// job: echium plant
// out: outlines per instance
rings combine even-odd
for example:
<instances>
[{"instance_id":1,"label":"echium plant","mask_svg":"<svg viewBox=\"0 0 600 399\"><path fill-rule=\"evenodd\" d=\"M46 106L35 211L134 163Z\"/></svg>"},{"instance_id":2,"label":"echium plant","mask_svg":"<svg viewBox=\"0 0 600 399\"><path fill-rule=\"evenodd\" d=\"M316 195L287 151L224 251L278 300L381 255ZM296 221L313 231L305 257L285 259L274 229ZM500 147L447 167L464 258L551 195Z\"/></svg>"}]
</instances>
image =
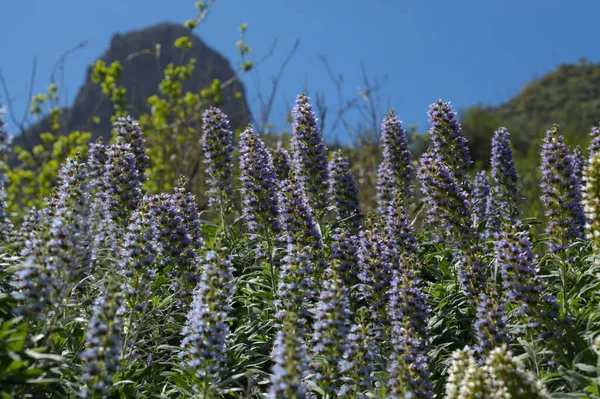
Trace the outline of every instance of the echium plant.
<instances>
[{"instance_id":1,"label":"echium plant","mask_svg":"<svg viewBox=\"0 0 600 399\"><path fill-rule=\"evenodd\" d=\"M401 194L403 203L407 202L413 194L412 183L413 176L412 157L408 143L407 134L393 110L390 110L387 117L383 121L381 125L381 144L383 157L382 163L379 165L377 177L377 188L380 214L385 215L394 199L394 193L398 192Z\"/></svg>"},{"instance_id":2,"label":"echium plant","mask_svg":"<svg viewBox=\"0 0 600 399\"><path fill-rule=\"evenodd\" d=\"M475 350L483 357L487 356L491 350L497 346L508 343L510 339L507 326L508 320L505 314L505 306L502 304L494 286L490 284L488 287L488 292L480 294L474 325L476 340Z\"/></svg>"},{"instance_id":3,"label":"echium plant","mask_svg":"<svg viewBox=\"0 0 600 399\"><path fill-rule=\"evenodd\" d=\"M532 373L525 371L522 364L513 358L512 354L505 345L492 350L483 367L479 366L475 360L473 351L468 347L455 351L452 355L452 363L446 387L446 399L475 399L479 398L500 399L518 398L547 399L551 397L540 382L536 381Z\"/></svg>"},{"instance_id":4,"label":"echium plant","mask_svg":"<svg viewBox=\"0 0 600 399\"><path fill-rule=\"evenodd\" d=\"M279 210L277 194L277 176L274 169L272 158L264 143L254 132L251 126L248 126L240 136L240 167L241 173L240 177L242 192L242 213L251 239L257 246L258 257L266 256L270 257L274 239L280 230L279 217ZM266 249L262 248L266 241Z\"/></svg>"},{"instance_id":5,"label":"echium plant","mask_svg":"<svg viewBox=\"0 0 600 399\"><path fill-rule=\"evenodd\" d=\"M358 278L360 282L359 287L360 296L365 300L368 305L371 312L371 316L375 323L377 328L381 328L387 323L388 315L386 309L388 298L391 279L391 265L385 261L386 251L386 244L384 238L384 228L376 221L368 220L364 229L359 232L358 239L358 248L356 255L358 262Z\"/></svg>"},{"instance_id":6,"label":"echium plant","mask_svg":"<svg viewBox=\"0 0 600 399\"><path fill-rule=\"evenodd\" d=\"M328 203L327 197L329 177L327 148L323 141L320 129L317 125L317 121L306 94L300 94L297 98L293 113L293 120L291 144L293 172L305 191L306 195L315 211L315 218L320 219L323 215Z\"/></svg>"},{"instance_id":7,"label":"echium plant","mask_svg":"<svg viewBox=\"0 0 600 399\"><path fill-rule=\"evenodd\" d=\"M345 374L344 379L345 383L338 392L339 399L361 399L366 397L364 391L373 391L374 387L374 379L372 374L375 369L374 365L378 359L379 354L379 348L376 343L376 330L370 320L369 313L366 307L362 307L355 312L355 316L347 338L347 347L341 367Z\"/></svg>"},{"instance_id":8,"label":"echium plant","mask_svg":"<svg viewBox=\"0 0 600 399\"><path fill-rule=\"evenodd\" d=\"M429 121L431 125L429 132L431 144L430 150L433 156L442 164L446 167L451 175L455 180L459 188L467 194L470 192L470 183L468 179L467 172L472 163L466 137L459 122L456 114L452 109L449 102L444 103L441 99L429 106Z\"/></svg>"},{"instance_id":9,"label":"echium plant","mask_svg":"<svg viewBox=\"0 0 600 399\"><path fill-rule=\"evenodd\" d=\"M507 304L514 308L510 317L521 322L525 325L516 332L532 332L536 337L546 340L550 336L558 334L556 327L559 325L558 314L559 310L554 297L550 294L544 294L545 284L538 275L535 256L532 250L531 242L525 233L519 233L514 229L501 234L496 233L494 239L497 256L497 265L502 277L503 291Z\"/></svg>"},{"instance_id":10,"label":"echium plant","mask_svg":"<svg viewBox=\"0 0 600 399\"><path fill-rule=\"evenodd\" d=\"M337 269L338 274L347 287L350 287L358 283L357 252L358 247L356 242L357 238L348 227L337 227L331 232L330 237L331 241L329 246L330 250L329 257L329 261L338 261L334 264Z\"/></svg>"},{"instance_id":11,"label":"echium plant","mask_svg":"<svg viewBox=\"0 0 600 399\"><path fill-rule=\"evenodd\" d=\"M196 248L200 248L204 247L204 241L202 237L202 228L198 208L195 197L188 188L188 180L184 177L180 177L176 185L173 197L179 208L183 219L182 223L188 234L191 240L191 244Z\"/></svg>"},{"instance_id":12,"label":"echium plant","mask_svg":"<svg viewBox=\"0 0 600 399\"><path fill-rule=\"evenodd\" d=\"M416 260L410 256L404 256L405 261L401 264L401 270L394 270L390 292L389 309L392 327L391 338L392 354L389 370L391 377L391 392L395 398L401 398L410 397L418 399L424 399L433 398L433 388L429 378L429 358L426 351L427 333L427 327L429 319L429 310L426 296L423 291L423 284L417 276L412 265Z\"/></svg>"},{"instance_id":13,"label":"echium plant","mask_svg":"<svg viewBox=\"0 0 600 399\"><path fill-rule=\"evenodd\" d=\"M586 160L580 147L575 147L571 156L573 165L574 173L580 183L582 183L583 179L583 170L586 164Z\"/></svg>"},{"instance_id":14,"label":"echium plant","mask_svg":"<svg viewBox=\"0 0 600 399\"><path fill-rule=\"evenodd\" d=\"M157 241L158 233L158 227L153 219L148 216L146 200L141 205L131 216L131 221L125 229L123 235L123 257L122 274L124 278L121 288L124 296L126 312L123 317L125 325L125 336L123 352L128 359L135 356L146 359L146 347L139 344L139 340L145 338L144 326L148 315L152 310L153 303L151 299L154 293L156 272L161 256L161 248Z\"/></svg>"},{"instance_id":15,"label":"echium plant","mask_svg":"<svg viewBox=\"0 0 600 399\"><path fill-rule=\"evenodd\" d=\"M346 374L352 367L353 358L344 359L344 355L348 352L348 345L347 341L351 326L351 309L347 289L339 277L335 267L326 270L326 276L316 309L313 326L312 343L311 351L313 356L312 367L315 373L314 382L324 393L324 397L333 398L338 397L338 391L344 381L348 381Z\"/></svg>"},{"instance_id":16,"label":"echium plant","mask_svg":"<svg viewBox=\"0 0 600 399\"><path fill-rule=\"evenodd\" d=\"M233 133L230 129L229 122L221 110L215 107L211 107L203 113L203 128L204 134L202 140L202 148L204 152L204 161L206 168L208 189L207 193L209 200L209 206L223 215L229 206L233 193L232 170L232 156L234 148L233 144L234 140Z\"/></svg>"},{"instance_id":17,"label":"echium plant","mask_svg":"<svg viewBox=\"0 0 600 399\"><path fill-rule=\"evenodd\" d=\"M542 180L540 184L543 194L541 198L546 208L546 215L549 219L546 231L553 240L550 245L551 251L555 252L565 250L573 241L584 239L585 220L580 183L577 177L573 157L569 155L569 148L560 134L558 124L546 132L541 152L542 160L541 166L542 174Z\"/></svg>"},{"instance_id":18,"label":"echium plant","mask_svg":"<svg viewBox=\"0 0 600 399\"><path fill-rule=\"evenodd\" d=\"M355 231L359 228L360 224L359 216L361 212L359 204L358 193L355 179L351 172L349 163L347 158L342 153L340 149L332 154L332 158L329 164L329 196L334 208L336 219L344 221Z\"/></svg>"},{"instance_id":19,"label":"echium plant","mask_svg":"<svg viewBox=\"0 0 600 399\"><path fill-rule=\"evenodd\" d=\"M194 377L193 391L197 394L203 394L205 398L218 398L220 393L218 386L226 369L227 361L227 353L226 340L229 329L227 319L233 292L232 271L231 263L229 259L219 257L214 251L208 251L202 260L202 274L197 287L193 294L192 304L187 316L186 323L182 331L184 337L181 344L183 349L181 354Z\"/></svg>"},{"instance_id":20,"label":"echium plant","mask_svg":"<svg viewBox=\"0 0 600 399\"><path fill-rule=\"evenodd\" d=\"M147 154L146 142L137 122L130 116L125 118L120 116L114 124L114 126L117 136L117 141L125 143L130 145L130 151L134 154L136 161L136 167L141 181L144 182L147 180L146 171L149 165L149 158Z\"/></svg>"},{"instance_id":21,"label":"echium plant","mask_svg":"<svg viewBox=\"0 0 600 399\"><path fill-rule=\"evenodd\" d=\"M145 175L140 175L137 159L130 144L122 143L110 144L106 149L106 160L103 166L103 174L101 183L99 189L108 194L110 211L114 219L123 225L127 224L129 219L132 214L139 206L144 194L142 187L145 179Z\"/></svg>"},{"instance_id":22,"label":"echium plant","mask_svg":"<svg viewBox=\"0 0 600 399\"><path fill-rule=\"evenodd\" d=\"M496 399L496 395L492 386L491 381L484 368L479 367L475 359L473 350L467 347L461 350L457 350L452 353L452 360L445 389L446 399L478 399L483 398Z\"/></svg>"},{"instance_id":23,"label":"echium plant","mask_svg":"<svg viewBox=\"0 0 600 399\"><path fill-rule=\"evenodd\" d=\"M85 349L81 354L83 372L82 379L87 388L81 396L91 398L104 398L110 395L114 389L112 380L113 376L118 370L122 347L123 331L123 324L121 318L124 311L122 294L116 276L108 274L106 279L107 283L100 289L100 293L95 299L85 338Z\"/></svg>"},{"instance_id":24,"label":"echium plant","mask_svg":"<svg viewBox=\"0 0 600 399\"><path fill-rule=\"evenodd\" d=\"M268 393L269 399L303 399L307 397L307 390L304 379L310 371L306 345L302 337L302 333L298 331L294 315L290 313L285 316L276 336L273 349L271 355L273 362L270 379L271 383Z\"/></svg>"},{"instance_id":25,"label":"echium plant","mask_svg":"<svg viewBox=\"0 0 600 399\"><path fill-rule=\"evenodd\" d=\"M461 187L451 171L440 159L436 154L436 150L422 154L418 174L427 207L427 222L434 230L436 234L443 235L442 240L459 248L464 248L470 244L473 233L472 219L467 194Z\"/></svg>"},{"instance_id":26,"label":"echium plant","mask_svg":"<svg viewBox=\"0 0 600 399\"><path fill-rule=\"evenodd\" d=\"M61 167L59 186L54 197L50 199L47 207L34 230L30 232L22 253L24 257L23 267L18 273L17 298L22 301L21 311L35 317L45 317L50 312L65 309L59 305L74 294L73 290L85 288L78 282L89 274L90 260L90 224L91 196L85 165L77 160L69 160Z\"/></svg>"},{"instance_id":27,"label":"echium plant","mask_svg":"<svg viewBox=\"0 0 600 399\"><path fill-rule=\"evenodd\" d=\"M472 210L475 218L476 223L479 223L486 218L489 207L490 197L490 184L485 171L482 170L476 174L473 186Z\"/></svg>"},{"instance_id":28,"label":"echium plant","mask_svg":"<svg viewBox=\"0 0 600 399\"><path fill-rule=\"evenodd\" d=\"M287 251L284 263L296 264L301 259L303 265L301 269L308 274L305 275L306 281L301 284L307 288L312 286L311 280L319 277L324 270L324 250L321 233L313 218L313 210L304 195L304 190L296 184L294 178L291 176L282 183L279 192L280 220L284 239L287 244Z\"/></svg>"},{"instance_id":29,"label":"echium plant","mask_svg":"<svg viewBox=\"0 0 600 399\"><path fill-rule=\"evenodd\" d=\"M198 255L203 246L203 242L194 236L199 233L188 229L195 226L186 226L186 215L176 197L169 194L158 194L144 198L144 210L147 214L146 217L152 220L156 227L156 235L153 239L160 248L161 256L158 272L164 273L170 277L172 290L182 297L188 297L189 293L197 283L199 274L197 262Z\"/></svg>"},{"instance_id":30,"label":"echium plant","mask_svg":"<svg viewBox=\"0 0 600 399\"><path fill-rule=\"evenodd\" d=\"M492 139L491 160L491 173L493 180L493 185L491 189L491 197L487 212L489 216L487 227L489 233L492 234L501 231L502 225L510 225L515 224L521 212L518 207L519 193L518 183L519 179L515 166L513 158L513 154L509 137L510 133L503 127L495 131Z\"/></svg>"},{"instance_id":31,"label":"echium plant","mask_svg":"<svg viewBox=\"0 0 600 399\"><path fill-rule=\"evenodd\" d=\"M279 147L272 150L271 153L273 162L274 170L279 181L282 181L288 178L292 167L291 164L291 159L288 151L284 148Z\"/></svg>"},{"instance_id":32,"label":"echium plant","mask_svg":"<svg viewBox=\"0 0 600 399\"><path fill-rule=\"evenodd\" d=\"M395 190L393 194L393 200L389 207L386 218L384 242L385 242L385 252L383 255L383 260L389 267L391 272L401 269L403 260L407 257L417 255L419 251L417 245L417 241L414 235L406 212L406 208L403 195L399 190Z\"/></svg>"},{"instance_id":33,"label":"echium plant","mask_svg":"<svg viewBox=\"0 0 600 399\"><path fill-rule=\"evenodd\" d=\"M506 344L494 349L490 354L485 363L485 370L490 377L491 383L497 396L502 399L509 398L550 399L550 396L542 384L538 381L536 381L534 375L530 372L526 371L521 363L513 357L512 353L508 350Z\"/></svg>"}]
</instances>

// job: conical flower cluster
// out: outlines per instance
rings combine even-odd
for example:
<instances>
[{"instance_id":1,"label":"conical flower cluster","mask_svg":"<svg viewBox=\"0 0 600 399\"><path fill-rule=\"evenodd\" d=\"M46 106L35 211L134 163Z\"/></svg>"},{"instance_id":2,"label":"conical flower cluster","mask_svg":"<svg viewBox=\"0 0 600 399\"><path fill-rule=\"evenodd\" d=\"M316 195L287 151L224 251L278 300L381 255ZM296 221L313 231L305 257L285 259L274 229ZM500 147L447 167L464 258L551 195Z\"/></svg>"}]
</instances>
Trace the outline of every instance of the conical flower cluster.
<instances>
[{"instance_id":1,"label":"conical flower cluster","mask_svg":"<svg viewBox=\"0 0 600 399\"><path fill-rule=\"evenodd\" d=\"M296 104L293 110L293 120L291 144L293 162L292 163L293 171L305 191L305 195L311 203L315 211L315 216L320 218L328 204L327 194L328 190L329 175L327 155L327 148L323 141L320 129L317 125L317 120L310 104L308 96L300 93L296 100Z\"/></svg>"},{"instance_id":2,"label":"conical flower cluster","mask_svg":"<svg viewBox=\"0 0 600 399\"><path fill-rule=\"evenodd\" d=\"M390 110L388 115L383 121L381 125L381 144L383 156L382 162L379 166L377 178L377 187L379 206L379 210L382 215L386 215L389 208L394 199L394 193L398 192L402 197L402 203L406 202L413 195L412 182L413 177L412 156L409 148L406 130L401 125L393 110Z\"/></svg>"}]
</instances>

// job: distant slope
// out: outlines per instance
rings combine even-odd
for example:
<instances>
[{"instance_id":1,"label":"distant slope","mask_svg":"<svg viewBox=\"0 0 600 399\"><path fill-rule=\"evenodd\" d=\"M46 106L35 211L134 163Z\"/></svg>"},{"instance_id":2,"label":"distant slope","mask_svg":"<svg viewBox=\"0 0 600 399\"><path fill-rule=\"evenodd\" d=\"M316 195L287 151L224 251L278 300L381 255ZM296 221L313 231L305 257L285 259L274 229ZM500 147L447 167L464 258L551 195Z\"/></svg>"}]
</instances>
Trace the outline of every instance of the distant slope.
<instances>
[{"instance_id":1,"label":"distant slope","mask_svg":"<svg viewBox=\"0 0 600 399\"><path fill-rule=\"evenodd\" d=\"M474 150L475 161L486 162L489 155L489 144L494 128L505 125L512 134L513 144L519 158L537 156L544 132L551 127L553 123L559 123L566 142L573 147L577 145L586 146L589 140L588 135L592 126L597 125L600 120L600 64L591 64L582 61L579 65L562 65L545 76L526 85L520 93L508 102L496 107L477 106L462 112L461 120Z\"/></svg>"},{"instance_id":2,"label":"distant slope","mask_svg":"<svg viewBox=\"0 0 600 399\"><path fill-rule=\"evenodd\" d=\"M214 50L210 48L197 36L191 35L193 47L185 53L172 45L178 37L189 34L189 30L178 24L164 23L148 28L114 35L109 48L100 58L108 64L114 61L120 61L124 67L119 84L126 87L131 116L137 116L142 111L147 111L145 99L158 92L158 85L162 78L162 71L168 63L172 62L178 65L185 63L192 57L197 61L193 76L184 84L184 90L195 92L207 87L215 78L225 82L235 74L227 60ZM63 110L62 124L64 133L76 130L92 131L92 141L101 135L106 139L111 136L110 116L112 115L112 105L101 91L100 87L91 81L91 66L84 84L79 91L72 107ZM222 107L234 127L243 127L250 119L250 112L246 101L244 88L240 82L236 82L224 89L224 94L227 99L226 104ZM40 143L39 133L48 131L50 127L48 119L43 119L23 134L15 138L15 143L28 148ZM159 59L150 54L138 54L143 51L154 49L156 42L161 45ZM96 125L91 122L92 115L98 115L102 123ZM242 97L235 99L231 98L234 92L242 92Z\"/></svg>"}]
</instances>

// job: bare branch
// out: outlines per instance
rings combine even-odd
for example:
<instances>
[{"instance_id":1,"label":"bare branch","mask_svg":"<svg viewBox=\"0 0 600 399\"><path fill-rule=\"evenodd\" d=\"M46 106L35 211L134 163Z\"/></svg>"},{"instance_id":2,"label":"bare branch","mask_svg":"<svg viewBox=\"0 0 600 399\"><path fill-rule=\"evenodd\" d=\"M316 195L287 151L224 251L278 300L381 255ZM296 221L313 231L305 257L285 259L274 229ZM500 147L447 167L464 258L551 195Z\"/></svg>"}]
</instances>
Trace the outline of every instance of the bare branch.
<instances>
[{"instance_id":1,"label":"bare branch","mask_svg":"<svg viewBox=\"0 0 600 399\"><path fill-rule=\"evenodd\" d=\"M279 83L286 68L289 63L293 57L298 48L300 43L300 39L297 39L294 44L292 48L284 60L276 76L272 76L272 83L271 92L269 96L267 101L265 102L259 89L259 100L261 103L261 118L259 122L259 132L264 132L270 116L275 99L276 94L278 89Z\"/></svg>"}]
</instances>

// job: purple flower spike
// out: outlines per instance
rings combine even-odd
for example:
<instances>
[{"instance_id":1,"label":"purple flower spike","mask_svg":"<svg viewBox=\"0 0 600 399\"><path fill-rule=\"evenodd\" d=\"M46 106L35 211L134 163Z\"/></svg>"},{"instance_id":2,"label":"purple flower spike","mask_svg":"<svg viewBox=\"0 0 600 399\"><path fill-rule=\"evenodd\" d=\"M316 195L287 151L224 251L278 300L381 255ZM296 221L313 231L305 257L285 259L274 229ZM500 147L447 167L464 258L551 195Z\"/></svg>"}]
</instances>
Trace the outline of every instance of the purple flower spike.
<instances>
[{"instance_id":1,"label":"purple flower spike","mask_svg":"<svg viewBox=\"0 0 600 399\"><path fill-rule=\"evenodd\" d=\"M484 357L491 352L490 351L496 347L509 342L507 326L507 319L504 315L505 309L503 305L499 303L495 293L491 292L490 294L481 294L479 300L474 326L477 344L474 349Z\"/></svg>"},{"instance_id":2,"label":"purple flower spike","mask_svg":"<svg viewBox=\"0 0 600 399\"><path fill-rule=\"evenodd\" d=\"M280 230L279 219L279 209L277 199L277 190L278 184L271 156L263 142L254 132L250 125L241 135L240 142L240 161L242 193L243 213L249 233L254 238L260 237L265 238L273 237Z\"/></svg>"},{"instance_id":3,"label":"purple flower spike","mask_svg":"<svg viewBox=\"0 0 600 399\"><path fill-rule=\"evenodd\" d=\"M220 109L211 107L203 113L203 125L204 135L202 141L202 146L204 153L204 161L206 168L208 189L209 205L215 209L220 211L225 209L231 198L233 193L232 172L232 155L234 150L233 143L234 140L232 131L230 130L229 121Z\"/></svg>"},{"instance_id":4,"label":"purple flower spike","mask_svg":"<svg viewBox=\"0 0 600 399\"><path fill-rule=\"evenodd\" d=\"M431 150L440 163L444 164L461 189L466 193L470 193L470 184L467 176L467 172L472 163L466 137L463 132L455 112L452 109L449 102L444 103L441 99L430 105L429 112L429 120L431 127L429 131L431 143Z\"/></svg>"},{"instance_id":5,"label":"purple flower spike","mask_svg":"<svg viewBox=\"0 0 600 399\"><path fill-rule=\"evenodd\" d=\"M432 153L428 152L422 155L419 171L419 176L424 196L424 201L427 205L427 221L434 229L436 233L442 235L444 240L452 242L458 247L464 247L469 245L474 231L472 224L472 216L467 195L460 187L450 170Z\"/></svg>"},{"instance_id":6,"label":"purple flower spike","mask_svg":"<svg viewBox=\"0 0 600 399\"><path fill-rule=\"evenodd\" d=\"M489 217L487 225L488 231L492 234L501 231L502 225L512 225L516 223L520 213L518 206L519 195L518 182L518 177L513 158L512 150L509 137L510 133L504 128L500 128L494 134L492 141L491 172L494 183L491 194L491 199L489 203L488 213Z\"/></svg>"},{"instance_id":7,"label":"purple flower spike","mask_svg":"<svg viewBox=\"0 0 600 399\"><path fill-rule=\"evenodd\" d=\"M490 200L490 184L485 172L486 171L481 171L476 174L474 183L473 188L473 192L472 209L476 222L479 223L486 218Z\"/></svg>"},{"instance_id":8,"label":"purple flower spike","mask_svg":"<svg viewBox=\"0 0 600 399\"><path fill-rule=\"evenodd\" d=\"M359 228L360 221L358 217L360 214L360 209L358 196L358 192L355 179L350 170L350 166L347 158L343 156L341 150L333 152L332 160L329 165L329 172L330 176L329 189L330 198L333 204L337 220L344 220L353 218L347 222L355 231Z\"/></svg>"},{"instance_id":9,"label":"purple flower spike","mask_svg":"<svg viewBox=\"0 0 600 399\"><path fill-rule=\"evenodd\" d=\"M429 359L426 353L427 327L429 316L429 310L426 297L422 290L422 283L416 276L409 264L406 264L403 271L394 271L391 285L389 305L390 316L392 323L392 337L391 342L392 348L391 365L389 370L392 377L391 384L392 393L400 398L407 390L411 393L413 398L426 399L433 398L433 387L429 380Z\"/></svg>"},{"instance_id":10,"label":"purple flower spike","mask_svg":"<svg viewBox=\"0 0 600 399\"><path fill-rule=\"evenodd\" d=\"M393 196L396 191L400 193L404 203L413 195L412 182L414 172L411 163L412 157L408 143L406 131L401 125L401 123L395 115L393 110L390 110L388 115L383 121L381 125L381 143L383 156L383 160L378 169L377 184L377 188L379 203L379 210L382 215L386 214L391 204L394 200Z\"/></svg>"},{"instance_id":11,"label":"purple flower spike","mask_svg":"<svg viewBox=\"0 0 600 399\"><path fill-rule=\"evenodd\" d=\"M550 250L554 252L565 250L573 240L580 240L584 238L585 218L582 202L582 193L579 180L576 175L576 168L573 157L569 155L569 147L564 143L564 139L559 133L558 124L546 132L541 152L542 158L542 181L540 185L543 193L541 198L546 208L546 215L549 219L546 232L556 240L550 244Z\"/></svg>"},{"instance_id":12,"label":"purple flower spike","mask_svg":"<svg viewBox=\"0 0 600 399\"><path fill-rule=\"evenodd\" d=\"M276 148L271 151L274 169L277 177L280 182L288 178L291 170L291 160L288 151L283 148Z\"/></svg>"},{"instance_id":13,"label":"purple flower spike","mask_svg":"<svg viewBox=\"0 0 600 399\"><path fill-rule=\"evenodd\" d=\"M193 295L192 304L187 316L187 320L182 332L184 337L181 344L183 351L181 355L187 362L198 378L207 382L207 386L201 388L206 391L213 388L219 382L227 364L226 347L226 339L229 329L227 321L231 298L233 291L231 262L226 259L220 259L212 250L205 254L200 281Z\"/></svg>"},{"instance_id":14,"label":"purple flower spike","mask_svg":"<svg viewBox=\"0 0 600 399\"><path fill-rule=\"evenodd\" d=\"M293 110L293 120L291 144L294 172L305 191L306 195L315 211L315 216L320 218L323 214L328 203L327 197L329 177L328 173L327 148L322 139L321 132L317 124L316 118L309 102L308 95L300 94L296 100L296 104Z\"/></svg>"}]
</instances>

